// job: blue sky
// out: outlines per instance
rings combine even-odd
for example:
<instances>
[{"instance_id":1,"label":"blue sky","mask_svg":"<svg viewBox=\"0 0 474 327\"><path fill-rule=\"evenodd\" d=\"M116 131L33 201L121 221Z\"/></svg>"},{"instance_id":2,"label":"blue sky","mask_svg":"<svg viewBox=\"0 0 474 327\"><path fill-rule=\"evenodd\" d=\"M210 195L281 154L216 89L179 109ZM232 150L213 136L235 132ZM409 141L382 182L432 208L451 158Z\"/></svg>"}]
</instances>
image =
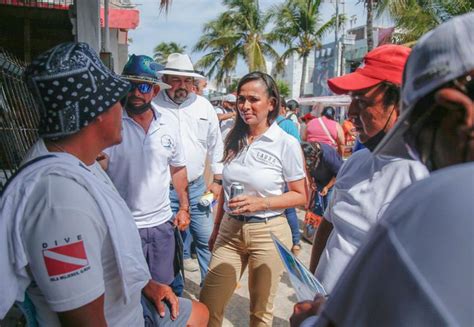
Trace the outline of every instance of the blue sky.
<instances>
[{"instance_id":1,"label":"blue sky","mask_svg":"<svg viewBox=\"0 0 474 327\"><path fill-rule=\"evenodd\" d=\"M161 42L168 42L173 41L187 46L187 51L195 63L202 55L202 53L192 53L191 51L194 45L199 38L202 30L202 26L208 21L213 19L224 10L220 0L173 0L170 10L167 14L159 12L159 0L133 0L140 12L140 23L138 28L129 32L129 37L133 39L133 43L130 45L129 54L143 54L152 56L154 47ZM347 0L345 6L347 16L357 15L357 21L356 26L363 25L365 21L365 17L362 4L357 4L358 0ZM331 2L327 1L320 6L325 20L329 18L335 13L334 0ZM282 2L277 0L260 0L261 8L264 10L275 4ZM243 63L239 63L236 74L240 75L246 73L246 68ZM333 40L334 35L328 35L327 40ZM282 47L276 47L280 52ZM339 10L342 11L342 5Z\"/></svg>"}]
</instances>

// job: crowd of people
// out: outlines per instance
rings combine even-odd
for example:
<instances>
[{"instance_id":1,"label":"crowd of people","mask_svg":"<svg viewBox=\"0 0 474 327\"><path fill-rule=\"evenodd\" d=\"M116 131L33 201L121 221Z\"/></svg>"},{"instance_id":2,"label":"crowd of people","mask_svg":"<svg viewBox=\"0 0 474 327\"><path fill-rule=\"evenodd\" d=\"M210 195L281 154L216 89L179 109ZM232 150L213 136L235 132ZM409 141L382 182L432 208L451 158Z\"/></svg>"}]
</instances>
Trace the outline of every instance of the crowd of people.
<instances>
[{"instance_id":1,"label":"crowd of people","mask_svg":"<svg viewBox=\"0 0 474 327\"><path fill-rule=\"evenodd\" d=\"M40 109L39 137L0 197L0 288L0 317L4 317L15 301L31 300L39 326L222 326L225 309L246 269L249 276L250 326L272 326L275 295L284 269L271 236L275 236L297 256L301 249L297 206L319 218L304 222L312 229L303 235L313 243L309 268L329 294L295 304L291 326L453 325L466 326L474 324L473 216L474 172L474 13L453 18L422 37L412 49L401 45L381 45L365 55L364 64L354 72L327 80L332 93L351 95L347 121L339 125L334 107L302 115L297 101L283 99L273 78L264 72L251 72L240 79L235 93L226 95L215 107L201 94L207 83L186 54L172 53L163 67L146 55L131 55L120 76L112 73L86 43L62 43L35 58L25 71L25 79ZM186 271L195 251L201 278L199 301L182 298ZM361 147L346 159L348 149L359 142Z\"/></svg>"}]
</instances>

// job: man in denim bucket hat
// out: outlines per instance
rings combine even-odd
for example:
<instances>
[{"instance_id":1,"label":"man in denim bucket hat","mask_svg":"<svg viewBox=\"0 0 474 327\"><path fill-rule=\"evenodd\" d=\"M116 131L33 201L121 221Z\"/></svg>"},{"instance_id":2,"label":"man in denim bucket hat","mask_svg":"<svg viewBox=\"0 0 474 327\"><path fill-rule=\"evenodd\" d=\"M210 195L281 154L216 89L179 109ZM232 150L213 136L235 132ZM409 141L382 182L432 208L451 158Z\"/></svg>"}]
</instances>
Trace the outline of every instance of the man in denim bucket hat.
<instances>
[{"instance_id":1,"label":"man in denim bucket hat","mask_svg":"<svg viewBox=\"0 0 474 327\"><path fill-rule=\"evenodd\" d=\"M162 83L157 71L163 68L149 57L142 55L132 55L124 68L122 76L133 84L128 96L128 100L123 113L122 126L123 142L105 150L108 160L108 165L103 165L106 171L133 214L142 242L143 249L153 280L170 285L176 275L174 262L175 254L182 253L175 246L175 236L180 239L178 231L174 232L176 227L183 231L190 223L189 211L181 210L174 215L171 209L169 193L170 183L174 186L183 207L189 207L187 174L183 149L177 126L164 119L159 109L151 102L161 89L169 88L168 84Z\"/></svg>"},{"instance_id":2,"label":"man in denim bucket hat","mask_svg":"<svg viewBox=\"0 0 474 327\"><path fill-rule=\"evenodd\" d=\"M3 318L14 301L23 301L26 292L36 310L36 318L40 325L51 326L67 325L98 326L112 325L143 326L152 315L148 314L144 317L142 303L161 325L171 324L172 320L184 322L196 319L190 309L195 305L176 298L169 287L152 280L141 249L139 236L130 211L110 180L94 160L102 150L121 141L122 103L131 85L106 68L91 48L86 43L63 43L42 54L26 69L25 76L41 110L40 139L31 149L25 163L5 187L0 199L0 266L1 282L0 317ZM205 325L206 309L198 305L197 311L205 316L199 320ZM162 301L168 301L170 309Z\"/></svg>"}]
</instances>

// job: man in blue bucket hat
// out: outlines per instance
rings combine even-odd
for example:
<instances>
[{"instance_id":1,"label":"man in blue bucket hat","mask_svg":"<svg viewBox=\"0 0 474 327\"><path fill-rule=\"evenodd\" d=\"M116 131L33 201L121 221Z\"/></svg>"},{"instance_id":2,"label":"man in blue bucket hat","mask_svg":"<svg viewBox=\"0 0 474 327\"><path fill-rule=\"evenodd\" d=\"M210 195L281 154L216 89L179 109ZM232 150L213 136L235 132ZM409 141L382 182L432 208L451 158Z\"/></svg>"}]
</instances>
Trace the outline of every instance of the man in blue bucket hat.
<instances>
[{"instance_id":1,"label":"man in blue bucket hat","mask_svg":"<svg viewBox=\"0 0 474 327\"><path fill-rule=\"evenodd\" d=\"M106 148L121 142L122 109L131 84L105 67L95 52L86 43L63 43L38 56L25 71L26 80L40 111L39 139L27 156L27 161L8 182L0 196L0 302L0 320L15 301L23 301L26 293L36 310L36 319L40 326L72 325L77 326L132 326L205 325L207 321L206 307L198 303L176 297L169 286L153 281L143 255L139 234L129 209L111 181L96 162L97 156Z\"/></svg>"},{"instance_id":2,"label":"man in blue bucket hat","mask_svg":"<svg viewBox=\"0 0 474 327\"><path fill-rule=\"evenodd\" d=\"M130 81L132 85L122 118L122 128L123 142L105 150L109 162L104 168L132 212L140 234L144 254L154 280L169 285L175 277L180 265L174 265L175 254L179 255L181 251L176 251L175 234L179 238L177 229L183 230L189 225L190 219L188 210L180 210L174 216L170 206L169 185L172 183L180 199L181 207L189 208L187 189L188 185L184 154L178 130L169 120L163 119L162 114L151 101L163 89L168 89L169 85L162 82L157 72L164 68L145 55L132 55L124 67L122 77Z\"/></svg>"}]
</instances>

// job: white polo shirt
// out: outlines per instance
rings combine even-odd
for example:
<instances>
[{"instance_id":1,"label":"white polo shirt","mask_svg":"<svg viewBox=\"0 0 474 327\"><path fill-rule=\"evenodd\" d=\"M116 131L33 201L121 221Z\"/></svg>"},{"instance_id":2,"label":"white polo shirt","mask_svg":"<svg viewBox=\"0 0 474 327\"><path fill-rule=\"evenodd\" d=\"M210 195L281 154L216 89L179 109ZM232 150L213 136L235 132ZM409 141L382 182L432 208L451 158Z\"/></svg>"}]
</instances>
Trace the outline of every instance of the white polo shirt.
<instances>
[{"instance_id":1,"label":"white polo shirt","mask_svg":"<svg viewBox=\"0 0 474 327\"><path fill-rule=\"evenodd\" d=\"M179 167L185 166L186 162L177 127L178 123L163 119L158 109L152 104L154 118L146 134L142 127L131 118L130 118L124 109L122 124L122 133L123 139L122 143L104 150L109 157L109 164L107 172L119 192L131 210L138 228L145 228L157 226L171 219L172 215L169 196L169 188L171 180L170 166Z\"/></svg>"},{"instance_id":2,"label":"white polo shirt","mask_svg":"<svg viewBox=\"0 0 474 327\"><path fill-rule=\"evenodd\" d=\"M284 193L286 183L296 181L305 178L302 150L297 140L285 132L274 122L267 131L242 150L239 155L230 162L224 165L223 174L223 186L225 194L225 201L224 208L227 213L231 211L227 205L229 200L231 184L236 181L244 186L244 194L261 197L268 197L280 195ZM246 214L248 216L255 216L263 218L282 214L284 210L276 210L262 211Z\"/></svg>"},{"instance_id":3,"label":"white polo shirt","mask_svg":"<svg viewBox=\"0 0 474 327\"><path fill-rule=\"evenodd\" d=\"M334 228L330 235L314 275L320 280L329 294L352 257L361 245L366 241L367 235L372 226L376 224L387 207L400 192L415 181L426 178L429 174L425 166L416 161L384 156L374 156L367 148L353 154L341 168L336 178L336 182L330 204L324 215L325 219L332 223Z\"/></svg>"},{"instance_id":4,"label":"white polo shirt","mask_svg":"<svg viewBox=\"0 0 474 327\"><path fill-rule=\"evenodd\" d=\"M180 105L177 104L171 100L165 91L161 91L153 100L156 105L158 110L163 114L163 121L177 122L176 128L179 130L183 146L186 151L186 162L188 181L193 181L202 176L205 168L206 156L210 158L211 169L214 174L221 174L222 170L223 144L217 116L214 108L208 100L203 97L192 93L186 101Z\"/></svg>"},{"instance_id":5,"label":"white polo shirt","mask_svg":"<svg viewBox=\"0 0 474 327\"><path fill-rule=\"evenodd\" d=\"M330 297L317 326L474 326L474 266L473 262L474 236L474 162L438 169L429 177L410 186L395 198L385 212L379 222L370 233L367 241L354 256Z\"/></svg>"}]
</instances>

